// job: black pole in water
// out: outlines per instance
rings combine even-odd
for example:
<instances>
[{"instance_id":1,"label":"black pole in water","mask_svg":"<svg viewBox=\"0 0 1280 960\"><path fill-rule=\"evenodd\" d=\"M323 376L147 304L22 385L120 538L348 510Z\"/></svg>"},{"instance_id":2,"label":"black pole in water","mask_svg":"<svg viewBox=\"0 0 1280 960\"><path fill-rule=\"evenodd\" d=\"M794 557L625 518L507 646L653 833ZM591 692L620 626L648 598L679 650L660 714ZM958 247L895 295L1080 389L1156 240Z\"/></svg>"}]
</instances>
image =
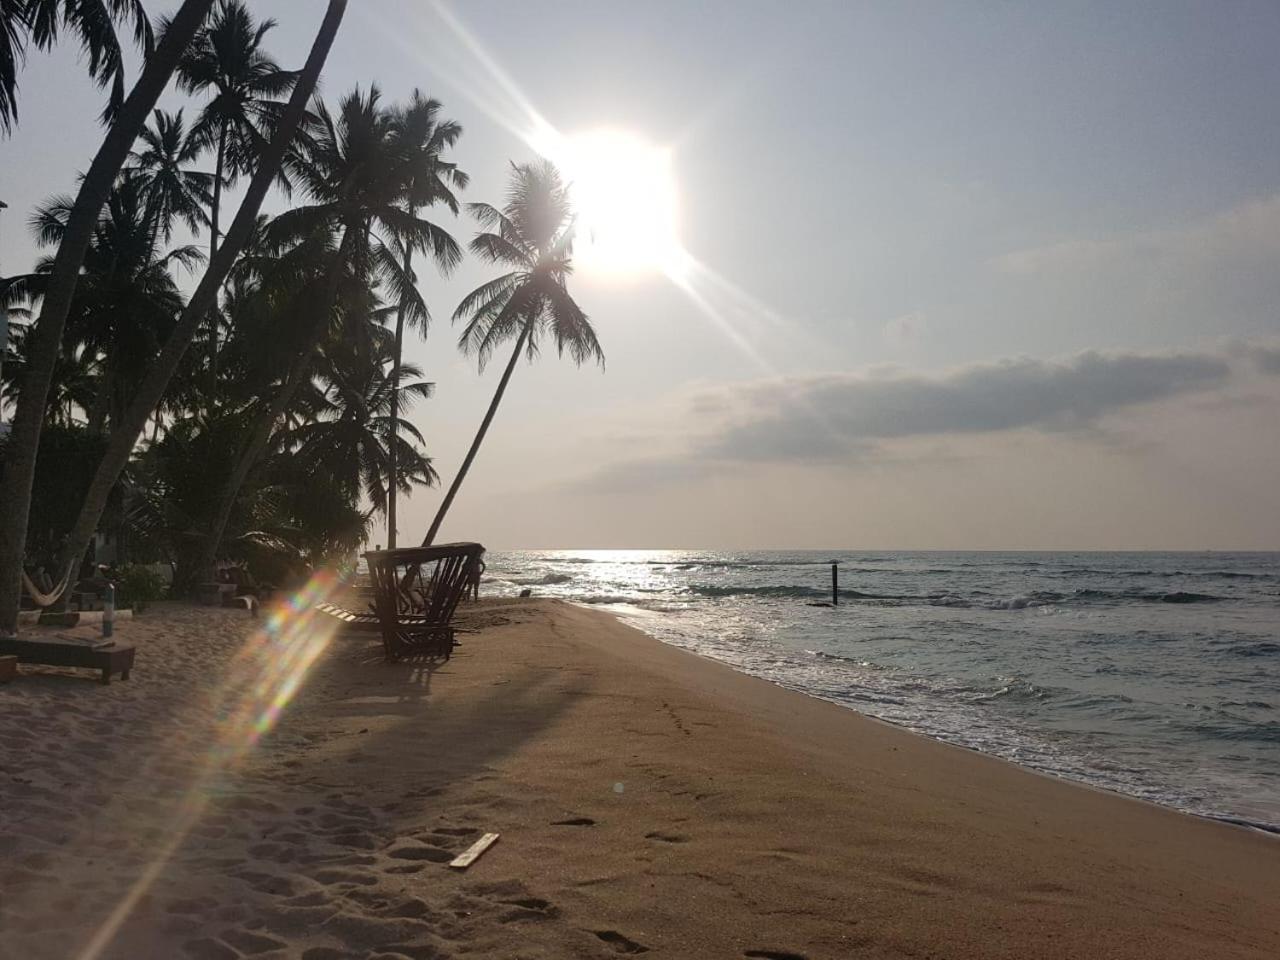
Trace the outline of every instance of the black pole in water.
<instances>
[{"instance_id":1,"label":"black pole in water","mask_svg":"<svg viewBox=\"0 0 1280 960\"><path fill-rule=\"evenodd\" d=\"M838 605L838 561L831 561L832 590L832 606Z\"/></svg>"}]
</instances>

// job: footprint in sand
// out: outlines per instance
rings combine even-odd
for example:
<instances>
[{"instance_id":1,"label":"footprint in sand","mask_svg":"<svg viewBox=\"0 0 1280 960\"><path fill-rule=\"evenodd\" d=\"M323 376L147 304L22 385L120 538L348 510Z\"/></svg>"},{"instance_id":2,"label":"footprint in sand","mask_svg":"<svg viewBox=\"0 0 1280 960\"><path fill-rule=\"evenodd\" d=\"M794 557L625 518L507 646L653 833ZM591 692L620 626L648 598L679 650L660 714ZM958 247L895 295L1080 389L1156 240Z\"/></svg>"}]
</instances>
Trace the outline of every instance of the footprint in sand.
<instances>
[{"instance_id":1,"label":"footprint in sand","mask_svg":"<svg viewBox=\"0 0 1280 960\"><path fill-rule=\"evenodd\" d=\"M192 899L176 899L167 904L164 909L171 914L196 915L203 915L210 912L218 906L218 902L210 898L194 898Z\"/></svg>"},{"instance_id":2,"label":"footprint in sand","mask_svg":"<svg viewBox=\"0 0 1280 960\"><path fill-rule=\"evenodd\" d=\"M550 822L554 826L594 826L596 821L588 817L577 817L573 818Z\"/></svg>"},{"instance_id":3,"label":"footprint in sand","mask_svg":"<svg viewBox=\"0 0 1280 960\"><path fill-rule=\"evenodd\" d=\"M342 846L365 850L374 850L378 845L377 840L370 834L359 832L345 832L331 837L330 842Z\"/></svg>"},{"instance_id":4,"label":"footprint in sand","mask_svg":"<svg viewBox=\"0 0 1280 960\"><path fill-rule=\"evenodd\" d=\"M447 837L469 837L479 832L476 828L464 827L459 828L439 827L429 831L433 835Z\"/></svg>"},{"instance_id":5,"label":"footprint in sand","mask_svg":"<svg viewBox=\"0 0 1280 960\"><path fill-rule=\"evenodd\" d=\"M559 909L544 899L533 897L500 901L498 902L513 908L497 917L500 923L510 923L524 921L534 921L551 919L559 915Z\"/></svg>"},{"instance_id":6,"label":"footprint in sand","mask_svg":"<svg viewBox=\"0 0 1280 960\"><path fill-rule=\"evenodd\" d=\"M430 916L434 916L435 912L426 901L419 898L412 898L387 910L388 916L420 919Z\"/></svg>"},{"instance_id":7,"label":"footprint in sand","mask_svg":"<svg viewBox=\"0 0 1280 960\"><path fill-rule=\"evenodd\" d=\"M311 874L312 878L321 884L328 885L343 883L350 883L360 885L373 885L378 882L376 877L364 872L331 868L318 870Z\"/></svg>"},{"instance_id":8,"label":"footprint in sand","mask_svg":"<svg viewBox=\"0 0 1280 960\"><path fill-rule=\"evenodd\" d=\"M241 929L230 929L223 932L220 936L221 940L237 949L243 954L252 955L285 948L287 944L283 941Z\"/></svg>"},{"instance_id":9,"label":"footprint in sand","mask_svg":"<svg viewBox=\"0 0 1280 960\"><path fill-rule=\"evenodd\" d=\"M301 960L350 960L354 955L344 951L330 947L323 946L309 948L302 953Z\"/></svg>"},{"instance_id":10,"label":"footprint in sand","mask_svg":"<svg viewBox=\"0 0 1280 960\"><path fill-rule=\"evenodd\" d=\"M446 862L453 859L453 854L446 850L416 841L402 842L388 851L388 856L395 859L408 860L424 860L439 863Z\"/></svg>"},{"instance_id":11,"label":"footprint in sand","mask_svg":"<svg viewBox=\"0 0 1280 960\"><path fill-rule=\"evenodd\" d=\"M603 931L593 931L594 935L613 949L616 953L633 954L648 952L649 948L635 941L616 931L610 930Z\"/></svg>"},{"instance_id":12,"label":"footprint in sand","mask_svg":"<svg viewBox=\"0 0 1280 960\"><path fill-rule=\"evenodd\" d=\"M300 907L321 906L329 902L329 895L325 892L317 890L306 894L299 895L283 901L284 905Z\"/></svg>"},{"instance_id":13,"label":"footprint in sand","mask_svg":"<svg viewBox=\"0 0 1280 960\"><path fill-rule=\"evenodd\" d=\"M268 842L251 846L247 852L256 859L281 863L291 862L296 856L296 852L278 843Z\"/></svg>"},{"instance_id":14,"label":"footprint in sand","mask_svg":"<svg viewBox=\"0 0 1280 960\"><path fill-rule=\"evenodd\" d=\"M286 877L249 870L244 870L231 873L234 877L243 881L256 891L274 896L293 896L296 891L291 880Z\"/></svg>"},{"instance_id":15,"label":"footprint in sand","mask_svg":"<svg viewBox=\"0 0 1280 960\"><path fill-rule=\"evenodd\" d=\"M239 956L238 952L230 947L211 938L206 937L187 941L183 946L187 954L195 960L238 960Z\"/></svg>"},{"instance_id":16,"label":"footprint in sand","mask_svg":"<svg viewBox=\"0 0 1280 960\"><path fill-rule=\"evenodd\" d=\"M679 844L688 842L689 838L679 834L671 834L659 832L651 832L646 835L646 839L649 839L661 842L673 844Z\"/></svg>"}]
</instances>

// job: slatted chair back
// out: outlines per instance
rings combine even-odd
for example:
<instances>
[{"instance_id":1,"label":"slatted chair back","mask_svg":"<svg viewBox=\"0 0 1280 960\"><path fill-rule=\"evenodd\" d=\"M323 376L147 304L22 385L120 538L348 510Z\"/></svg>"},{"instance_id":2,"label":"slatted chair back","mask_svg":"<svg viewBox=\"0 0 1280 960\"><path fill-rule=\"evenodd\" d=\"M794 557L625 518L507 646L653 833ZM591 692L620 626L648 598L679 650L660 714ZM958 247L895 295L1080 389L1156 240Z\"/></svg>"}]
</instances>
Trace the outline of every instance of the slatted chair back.
<instances>
[{"instance_id":1,"label":"slatted chair back","mask_svg":"<svg viewBox=\"0 0 1280 960\"><path fill-rule=\"evenodd\" d=\"M374 606L380 623L387 659L396 660L412 655L447 655L452 647L453 630L450 623L458 604L464 596L484 553L483 545L475 543L451 543L430 546L366 552L366 557L374 592Z\"/></svg>"}]
</instances>

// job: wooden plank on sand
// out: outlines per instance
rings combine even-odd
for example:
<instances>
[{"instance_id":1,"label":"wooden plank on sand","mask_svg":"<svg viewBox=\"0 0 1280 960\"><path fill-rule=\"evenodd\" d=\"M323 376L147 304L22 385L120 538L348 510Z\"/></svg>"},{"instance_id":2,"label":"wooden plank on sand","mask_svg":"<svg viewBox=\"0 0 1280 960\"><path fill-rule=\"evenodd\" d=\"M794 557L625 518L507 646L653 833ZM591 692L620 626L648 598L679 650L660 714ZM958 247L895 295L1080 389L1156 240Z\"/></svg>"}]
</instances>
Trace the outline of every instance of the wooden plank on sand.
<instances>
[{"instance_id":1,"label":"wooden plank on sand","mask_svg":"<svg viewBox=\"0 0 1280 960\"><path fill-rule=\"evenodd\" d=\"M485 833L482 837L461 854L447 864L452 868L462 870L467 868L473 863L491 846L499 839L499 833Z\"/></svg>"}]
</instances>

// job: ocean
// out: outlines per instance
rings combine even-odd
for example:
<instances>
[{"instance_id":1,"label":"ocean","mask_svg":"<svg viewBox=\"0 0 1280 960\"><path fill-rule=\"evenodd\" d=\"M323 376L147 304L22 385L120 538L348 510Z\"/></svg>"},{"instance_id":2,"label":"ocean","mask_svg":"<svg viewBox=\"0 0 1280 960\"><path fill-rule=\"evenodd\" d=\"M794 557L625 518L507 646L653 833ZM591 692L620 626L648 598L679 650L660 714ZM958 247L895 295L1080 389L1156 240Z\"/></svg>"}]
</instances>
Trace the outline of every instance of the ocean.
<instances>
[{"instance_id":1,"label":"ocean","mask_svg":"<svg viewBox=\"0 0 1280 960\"><path fill-rule=\"evenodd\" d=\"M1280 832L1280 553L1116 553L769 551L561 551L489 552L483 594L509 596L522 590L604 608L653 637L782 685L947 742L1005 758L1029 768L1203 815ZM830 599L830 560L840 563L839 606L815 606Z\"/></svg>"}]
</instances>

